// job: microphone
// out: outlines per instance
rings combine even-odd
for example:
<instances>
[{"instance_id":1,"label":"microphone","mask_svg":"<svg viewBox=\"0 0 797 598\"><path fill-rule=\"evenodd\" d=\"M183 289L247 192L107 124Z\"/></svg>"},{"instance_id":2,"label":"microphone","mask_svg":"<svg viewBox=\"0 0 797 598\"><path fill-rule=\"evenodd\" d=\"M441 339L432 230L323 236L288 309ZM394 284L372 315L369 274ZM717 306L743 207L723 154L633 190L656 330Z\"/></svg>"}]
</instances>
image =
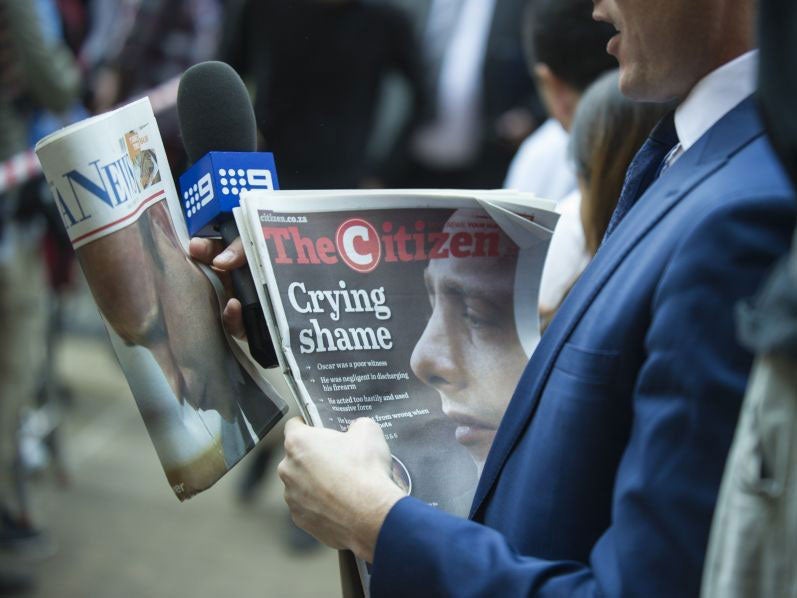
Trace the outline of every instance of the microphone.
<instances>
[{"instance_id":1,"label":"microphone","mask_svg":"<svg viewBox=\"0 0 797 598\"><path fill-rule=\"evenodd\" d=\"M193 165L180 177L181 203L190 236L220 236L227 245L240 236L231 211L238 206L240 193L247 189L278 189L275 164L271 153L256 153L257 136L255 116L245 85L233 68L222 62L210 61L197 64L187 69L181 78L178 89L177 108L180 129L188 159ZM276 366L278 362L249 268L245 266L231 272L235 296L241 301L244 328L252 357L264 368Z\"/></svg>"}]
</instances>

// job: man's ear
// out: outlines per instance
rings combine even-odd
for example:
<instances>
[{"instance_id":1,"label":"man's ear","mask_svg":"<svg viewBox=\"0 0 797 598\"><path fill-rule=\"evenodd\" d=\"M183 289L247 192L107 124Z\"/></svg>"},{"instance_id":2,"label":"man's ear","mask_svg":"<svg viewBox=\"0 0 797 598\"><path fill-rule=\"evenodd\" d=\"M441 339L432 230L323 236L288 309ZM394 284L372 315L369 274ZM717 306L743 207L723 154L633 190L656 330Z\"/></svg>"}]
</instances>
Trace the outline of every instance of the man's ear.
<instances>
[{"instance_id":1,"label":"man's ear","mask_svg":"<svg viewBox=\"0 0 797 598\"><path fill-rule=\"evenodd\" d=\"M565 129L569 130L579 98L578 92L571 86L559 77L547 64L537 63L533 68L539 90L550 116L559 121Z\"/></svg>"}]
</instances>

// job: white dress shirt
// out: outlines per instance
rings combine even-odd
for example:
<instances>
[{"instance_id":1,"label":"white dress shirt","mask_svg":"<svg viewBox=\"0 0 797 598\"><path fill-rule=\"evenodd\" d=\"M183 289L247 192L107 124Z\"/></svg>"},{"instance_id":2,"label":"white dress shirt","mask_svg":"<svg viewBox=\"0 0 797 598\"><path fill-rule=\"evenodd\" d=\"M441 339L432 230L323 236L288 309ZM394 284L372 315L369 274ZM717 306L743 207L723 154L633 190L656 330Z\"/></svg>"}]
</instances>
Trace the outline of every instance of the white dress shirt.
<instances>
[{"instance_id":1,"label":"white dress shirt","mask_svg":"<svg viewBox=\"0 0 797 598\"><path fill-rule=\"evenodd\" d=\"M685 152L689 150L709 129L738 104L755 91L758 67L758 50L753 50L742 55L711 72L696 84L685 100L675 110L674 121L679 142L665 160L665 168L669 167Z\"/></svg>"}]
</instances>

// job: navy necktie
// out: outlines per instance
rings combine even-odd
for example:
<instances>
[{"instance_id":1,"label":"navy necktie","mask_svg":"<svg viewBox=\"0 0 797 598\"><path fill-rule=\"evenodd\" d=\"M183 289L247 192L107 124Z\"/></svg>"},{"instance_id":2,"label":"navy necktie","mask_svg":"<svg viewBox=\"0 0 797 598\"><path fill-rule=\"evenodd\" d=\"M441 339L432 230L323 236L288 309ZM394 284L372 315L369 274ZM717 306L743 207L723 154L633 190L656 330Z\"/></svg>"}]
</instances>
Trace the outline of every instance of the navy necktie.
<instances>
[{"instance_id":1,"label":"navy necktie","mask_svg":"<svg viewBox=\"0 0 797 598\"><path fill-rule=\"evenodd\" d=\"M627 170L621 194L606 231L603 241L605 242L640 197L659 175L665 159L668 154L678 142L677 136L674 124L674 113L670 112L659 122L631 162Z\"/></svg>"}]
</instances>

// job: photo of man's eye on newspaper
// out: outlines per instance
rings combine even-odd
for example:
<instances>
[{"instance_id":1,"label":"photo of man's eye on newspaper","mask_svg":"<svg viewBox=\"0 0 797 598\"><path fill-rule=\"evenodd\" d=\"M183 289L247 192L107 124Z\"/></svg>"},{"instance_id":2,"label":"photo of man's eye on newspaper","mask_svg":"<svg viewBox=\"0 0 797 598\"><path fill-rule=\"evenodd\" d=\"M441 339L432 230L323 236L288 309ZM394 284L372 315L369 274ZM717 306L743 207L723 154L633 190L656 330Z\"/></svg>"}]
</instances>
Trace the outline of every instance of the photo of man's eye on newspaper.
<instances>
[{"instance_id":1,"label":"photo of man's eye on newspaper","mask_svg":"<svg viewBox=\"0 0 797 598\"><path fill-rule=\"evenodd\" d=\"M261 196L249 195L244 202L253 241L249 253L258 252L287 363L313 423L343 431L358 417L370 417L381 426L396 461L407 469L412 495L453 513L466 515L487 455L518 380L539 337L536 277L518 275L542 267L550 231L535 235L516 222L509 234L475 201L459 200L460 207L394 207L386 209L300 211L301 201L296 193L297 206L289 214L266 209ZM526 231L527 240L516 239L518 230Z\"/></svg>"}]
</instances>

